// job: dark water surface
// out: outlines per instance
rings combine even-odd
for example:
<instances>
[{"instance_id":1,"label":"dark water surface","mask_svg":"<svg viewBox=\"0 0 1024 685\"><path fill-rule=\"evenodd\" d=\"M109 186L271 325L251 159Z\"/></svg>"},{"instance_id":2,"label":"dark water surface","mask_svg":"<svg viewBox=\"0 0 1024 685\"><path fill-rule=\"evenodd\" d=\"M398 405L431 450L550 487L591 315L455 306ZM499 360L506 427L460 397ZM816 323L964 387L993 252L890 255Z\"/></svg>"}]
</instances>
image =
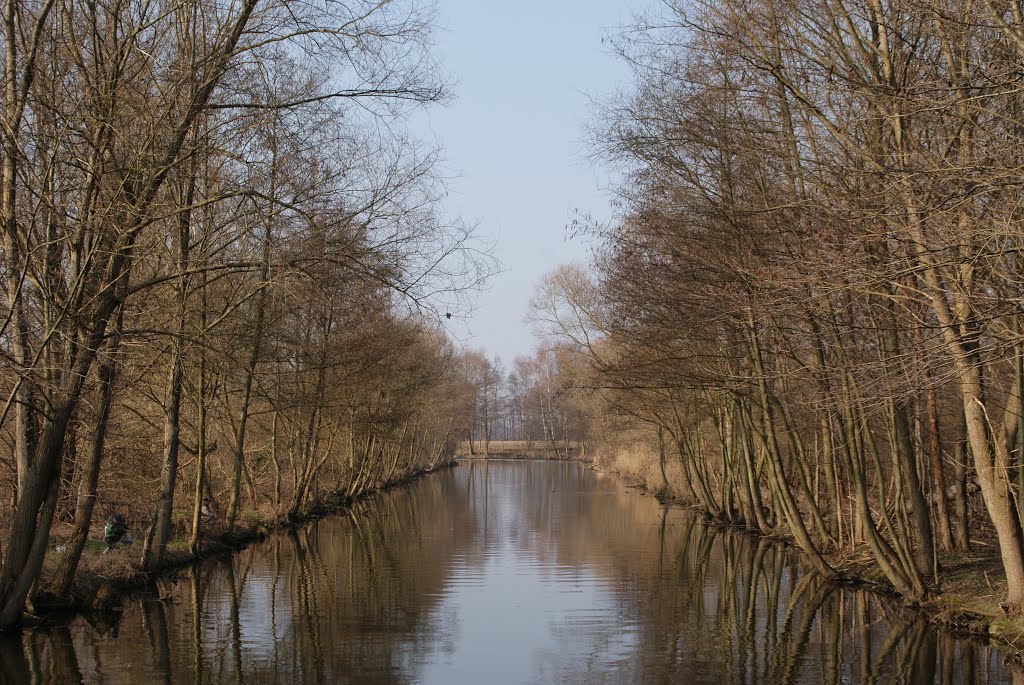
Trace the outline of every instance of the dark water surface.
<instances>
[{"instance_id":1,"label":"dark water surface","mask_svg":"<svg viewBox=\"0 0 1024 685\"><path fill-rule=\"evenodd\" d=\"M934 633L923 620L872 594L830 588L800 570L793 557L767 543L706 528L687 512L668 508L574 463L520 462L467 463L363 502L352 515L325 519L293 533L281 533L231 559L208 563L160 585L157 592L130 597L117 624L77 618L67 626L35 631L0 642L0 681L61 683L487 683L1007 683L1016 676L995 649Z\"/></svg>"}]
</instances>

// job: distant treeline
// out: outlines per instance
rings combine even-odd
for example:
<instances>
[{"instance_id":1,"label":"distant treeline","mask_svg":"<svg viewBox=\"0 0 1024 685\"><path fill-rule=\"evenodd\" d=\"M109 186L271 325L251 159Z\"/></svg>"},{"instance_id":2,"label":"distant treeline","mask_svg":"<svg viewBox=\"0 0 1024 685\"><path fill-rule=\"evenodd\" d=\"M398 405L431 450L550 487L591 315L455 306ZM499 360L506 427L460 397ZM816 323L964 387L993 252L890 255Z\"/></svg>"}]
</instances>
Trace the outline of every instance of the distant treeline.
<instances>
[{"instance_id":1,"label":"distant treeline","mask_svg":"<svg viewBox=\"0 0 1024 685\"><path fill-rule=\"evenodd\" d=\"M582 440L589 430L589 415L569 391L565 365L576 358L566 350L542 345L532 355L515 357L512 372L506 373L500 358L491 359L481 352L469 351L463 354L464 376L471 393L467 426L461 437L460 451L464 456L487 455L493 450L505 454L519 453L556 458L572 458L586 451Z\"/></svg>"}]
</instances>

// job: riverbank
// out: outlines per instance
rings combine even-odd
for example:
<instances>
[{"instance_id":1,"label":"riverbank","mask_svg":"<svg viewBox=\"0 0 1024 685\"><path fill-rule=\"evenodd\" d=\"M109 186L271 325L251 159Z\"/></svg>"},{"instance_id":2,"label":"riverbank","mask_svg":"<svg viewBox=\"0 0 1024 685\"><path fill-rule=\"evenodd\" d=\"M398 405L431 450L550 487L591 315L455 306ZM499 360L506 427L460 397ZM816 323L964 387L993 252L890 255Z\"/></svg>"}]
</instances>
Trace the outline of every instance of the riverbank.
<instances>
[{"instance_id":1,"label":"riverbank","mask_svg":"<svg viewBox=\"0 0 1024 685\"><path fill-rule=\"evenodd\" d=\"M855 555L824 554L825 558L842 576L834 582L840 585L858 588L899 599L903 605L919 612L935 627L954 636L982 641L995 647L1015 664L1024 665L1024 617L1010 617L1001 609L1000 600L1006 593L1006 585L1001 562L994 543L981 537L971 537L973 551L956 555L945 555L941 558L937 594L925 601L915 602L904 599L887 580L866 549ZM594 460L586 462L589 467L620 479L627 487L636 488L665 504L690 510L699 516L707 526L726 530L734 534L770 539L802 558L802 551L789 538L779 535L769 535L713 517L675 495L671 487L652 487L649 479L660 476L647 458L631 461L628 468L617 468Z\"/></svg>"},{"instance_id":2,"label":"riverbank","mask_svg":"<svg viewBox=\"0 0 1024 685\"><path fill-rule=\"evenodd\" d=\"M147 573L138 566L139 547L135 545L121 547L104 554L102 542L91 542L83 553L69 597L59 598L40 594L30 597L20 628L44 625L77 613L99 613L116 611L126 594L152 586L159 579L168 577L204 560L231 555L265 539L275 532L298 528L318 519L343 513L358 502L385 491L405 485L419 478L456 465L457 461L453 459L429 469L419 469L353 498L340 493L331 493L296 516L279 516L275 518L247 517L233 529L203 536L200 553L194 554L188 550L188 541L182 538L173 538L168 545L164 562L153 573ZM50 549L44 566L41 586L45 587L47 573L59 552Z\"/></svg>"},{"instance_id":3,"label":"riverbank","mask_svg":"<svg viewBox=\"0 0 1024 685\"><path fill-rule=\"evenodd\" d=\"M528 459L565 460L586 458L586 450L584 445L573 441L552 443L548 441L504 440L494 440L486 442L478 439L471 444L465 440L456 447L456 457L463 459Z\"/></svg>"},{"instance_id":4,"label":"riverbank","mask_svg":"<svg viewBox=\"0 0 1024 685\"><path fill-rule=\"evenodd\" d=\"M528 454L518 454L514 453L502 454L493 453L488 455L484 454L479 454L471 455L463 454L458 456L459 461L479 463L489 461L534 461L573 462L581 460L574 458L567 458L563 456L553 456L549 451L548 453Z\"/></svg>"}]
</instances>

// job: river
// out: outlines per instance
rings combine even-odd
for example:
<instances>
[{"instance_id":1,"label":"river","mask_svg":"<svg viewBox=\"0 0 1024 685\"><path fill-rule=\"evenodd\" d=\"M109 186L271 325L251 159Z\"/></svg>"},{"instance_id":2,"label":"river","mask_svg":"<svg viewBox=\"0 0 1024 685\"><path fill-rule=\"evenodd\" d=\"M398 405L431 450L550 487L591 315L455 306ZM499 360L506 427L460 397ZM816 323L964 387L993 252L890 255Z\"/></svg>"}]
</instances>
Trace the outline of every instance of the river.
<instances>
[{"instance_id":1,"label":"river","mask_svg":"<svg viewBox=\"0 0 1024 685\"><path fill-rule=\"evenodd\" d=\"M322 519L295 531L279 533L231 558L209 561L128 599L118 618L78 617L66 624L0 639L0 683L415 683L451 685L517 683L998 683L1023 682L994 648L937 633L919 616L876 594L829 587L801 569L796 557L772 543L708 528L687 511L666 507L611 478L569 462L467 462L358 503L350 514Z\"/></svg>"}]
</instances>

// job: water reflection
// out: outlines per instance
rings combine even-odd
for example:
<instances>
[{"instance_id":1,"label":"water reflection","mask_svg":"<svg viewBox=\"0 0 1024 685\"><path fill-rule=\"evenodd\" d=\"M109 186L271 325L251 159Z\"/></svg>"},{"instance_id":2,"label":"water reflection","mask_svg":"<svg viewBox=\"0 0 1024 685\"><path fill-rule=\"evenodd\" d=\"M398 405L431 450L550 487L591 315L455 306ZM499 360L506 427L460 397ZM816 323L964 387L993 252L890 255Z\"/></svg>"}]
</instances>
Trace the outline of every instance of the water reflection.
<instances>
[{"instance_id":1,"label":"water reflection","mask_svg":"<svg viewBox=\"0 0 1024 685\"><path fill-rule=\"evenodd\" d=\"M802 572L794 558L769 543L710 530L684 511L661 509L653 499L624 491L616 481L567 463L470 463L366 502L351 513L276 536L263 545L190 570L152 592L132 597L118 618L79 618L67 625L0 640L0 683L123 683L350 683L992 683L1023 682L994 649L934 633L924 621L876 595L838 589Z\"/></svg>"}]
</instances>

